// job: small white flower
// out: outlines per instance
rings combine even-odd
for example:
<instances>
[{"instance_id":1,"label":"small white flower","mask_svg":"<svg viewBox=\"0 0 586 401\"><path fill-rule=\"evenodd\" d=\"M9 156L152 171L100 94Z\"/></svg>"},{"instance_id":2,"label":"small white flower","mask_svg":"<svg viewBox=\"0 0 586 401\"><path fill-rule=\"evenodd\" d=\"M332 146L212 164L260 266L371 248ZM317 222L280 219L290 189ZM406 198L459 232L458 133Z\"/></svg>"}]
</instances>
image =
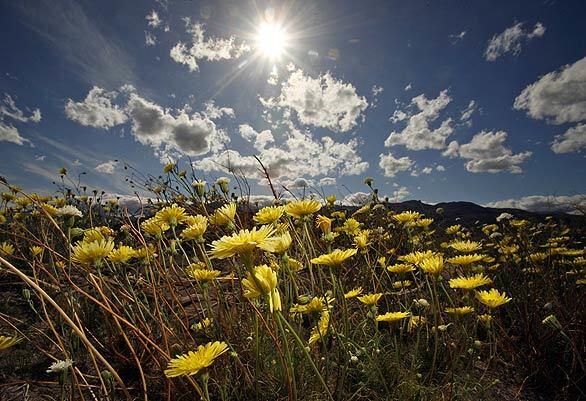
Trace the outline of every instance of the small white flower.
<instances>
[{"instance_id":1,"label":"small white flower","mask_svg":"<svg viewBox=\"0 0 586 401\"><path fill-rule=\"evenodd\" d=\"M501 222L503 220L509 220L513 218L513 217L514 216L509 213L501 213L496 219L497 222Z\"/></svg>"},{"instance_id":2,"label":"small white flower","mask_svg":"<svg viewBox=\"0 0 586 401\"><path fill-rule=\"evenodd\" d=\"M81 211L74 206L72 205L66 205L58 209L59 215L64 216L70 216L83 217L83 215Z\"/></svg>"},{"instance_id":3,"label":"small white flower","mask_svg":"<svg viewBox=\"0 0 586 401\"><path fill-rule=\"evenodd\" d=\"M68 369L72 366L73 362L71 359L67 359L63 360L60 360L55 362L50 365L46 372L49 373L59 373L64 371Z\"/></svg>"}]
</instances>

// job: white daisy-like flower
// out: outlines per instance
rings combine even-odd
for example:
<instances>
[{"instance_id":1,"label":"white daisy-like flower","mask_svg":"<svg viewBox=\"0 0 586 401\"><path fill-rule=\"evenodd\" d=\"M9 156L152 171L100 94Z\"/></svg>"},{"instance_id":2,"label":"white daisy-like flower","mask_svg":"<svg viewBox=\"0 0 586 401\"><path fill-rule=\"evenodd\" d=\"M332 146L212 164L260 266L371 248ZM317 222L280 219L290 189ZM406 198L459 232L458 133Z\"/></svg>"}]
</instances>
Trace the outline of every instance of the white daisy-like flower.
<instances>
[{"instance_id":1,"label":"white daisy-like flower","mask_svg":"<svg viewBox=\"0 0 586 401\"><path fill-rule=\"evenodd\" d=\"M68 216L83 217L83 215L81 211L74 206L72 205L66 205L58 209L59 215L64 216Z\"/></svg>"},{"instance_id":2,"label":"white daisy-like flower","mask_svg":"<svg viewBox=\"0 0 586 401\"><path fill-rule=\"evenodd\" d=\"M56 361L50 365L46 372L49 373L59 373L64 371L68 369L73 365L73 361L72 360L68 358L68 359Z\"/></svg>"},{"instance_id":3,"label":"white daisy-like flower","mask_svg":"<svg viewBox=\"0 0 586 401\"><path fill-rule=\"evenodd\" d=\"M514 216L509 213L503 212L505 213L501 213L496 219L497 222L501 222L503 220L509 220L513 218L513 217Z\"/></svg>"}]
</instances>

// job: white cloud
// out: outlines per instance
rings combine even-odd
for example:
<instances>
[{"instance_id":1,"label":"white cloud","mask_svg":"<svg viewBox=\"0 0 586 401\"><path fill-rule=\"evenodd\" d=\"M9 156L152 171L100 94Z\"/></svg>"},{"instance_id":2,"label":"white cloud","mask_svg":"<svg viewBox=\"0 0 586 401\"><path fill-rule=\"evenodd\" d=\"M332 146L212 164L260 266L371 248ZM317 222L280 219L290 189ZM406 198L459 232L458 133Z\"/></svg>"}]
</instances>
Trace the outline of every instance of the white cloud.
<instances>
[{"instance_id":1,"label":"white cloud","mask_svg":"<svg viewBox=\"0 0 586 401\"><path fill-rule=\"evenodd\" d=\"M127 107L127 112L132 121L132 133L139 142L145 145L149 145L156 149L160 156L173 158L178 156L178 153L192 156L204 154L215 148L221 148L222 144L230 140L224 131L217 129L216 124L207 116L202 113L194 113L190 115L186 110L177 110L174 116L171 111L160 106L135 94L131 94Z\"/></svg>"},{"instance_id":2,"label":"white cloud","mask_svg":"<svg viewBox=\"0 0 586 401\"><path fill-rule=\"evenodd\" d=\"M545 27L539 22L537 22L532 30L525 30L523 27L523 23L518 23L508 28L500 34L493 36L489 42L484 54L486 60L493 61L507 53L511 53L514 55L518 55L521 51L523 42L530 40L537 37L542 37L545 32Z\"/></svg>"},{"instance_id":3,"label":"white cloud","mask_svg":"<svg viewBox=\"0 0 586 401\"><path fill-rule=\"evenodd\" d=\"M159 16L157 12L155 10L151 10L151 12L144 18L147 20L148 26L155 28L159 27L161 25L162 21Z\"/></svg>"},{"instance_id":4,"label":"white cloud","mask_svg":"<svg viewBox=\"0 0 586 401\"><path fill-rule=\"evenodd\" d=\"M502 208L513 208L526 210L534 212L556 212L575 213L578 208L582 210L586 210L586 194L577 194L579 195L563 196L552 196L540 195L526 196L519 199L510 199L492 202L486 204L487 207Z\"/></svg>"},{"instance_id":5,"label":"white cloud","mask_svg":"<svg viewBox=\"0 0 586 401\"><path fill-rule=\"evenodd\" d=\"M384 171L384 175L387 177L394 177L398 172L405 171L409 170L413 164L413 162L408 156L397 158L393 157L391 153L387 154L379 154L379 165Z\"/></svg>"},{"instance_id":6,"label":"white cloud","mask_svg":"<svg viewBox=\"0 0 586 401\"><path fill-rule=\"evenodd\" d=\"M98 164L94 169L98 171L105 174L112 174L116 171L115 170L119 163L117 160L111 160Z\"/></svg>"},{"instance_id":7,"label":"white cloud","mask_svg":"<svg viewBox=\"0 0 586 401\"><path fill-rule=\"evenodd\" d=\"M191 44L187 45L181 42L177 43L170 51L170 56L175 62L186 65L190 71L199 71L199 60L215 61L237 59L250 50L250 47L245 43L236 43L235 35L228 38L205 37L205 25L198 22L192 24L190 20L186 18L187 31L191 36Z\"/></svg>"},{"instance_id":8,"label":"white cloud","mask_svg":"<svg viewBox=\"0 0 586 401\"><path fill-rule=\"evenodd\" d=\"M358 142L355 138L347 142L337 142L326 136L316 140L311 132L300 130L291 125L289 131L283 134L283 138L276 139L269 145L257 147L257 154L260 159L267 169L272 179L279 180L291 180L304 177L317 177L334 174L339 175L358 175L363 173L369 166L368 162L363 161L357 152ZM204 171L220 171L231 170L243 173L248 178L261 179L260 166L253 156L244 155L234 150L220 151L193 163L195 168ZM239 132L246 138L257 142L259 136L264 136L262 132L258 133L248 125L242 125ZM267 137L271 131L264 131Z\"/></svg>"},{"instance_id":9,"label":"white cloud","mask_svg":"<svg viewBox=\"0 0 586 401\"><path fill-rule=\"evenodd\" d=\"M563 66L560 70L551 72L543 76L538 80L524 89L514 102L514 108L518 110L526 110L528 115L535 119L546 119L553 124L561 124L586 120L586 56L573 64Z\"/></svg>"},{"instance_id":10,"label":"white cloud","mask_svg":"<svg viewBox=\"0 0 586 401\"><path fill-rule=\"evenodd\" d=\"M433 168L429 166L426 167L421 170L422 175L423 174L431 174L431 173L433 170Z\"/></svg>"},{"instance_id":11,"label":"white cloud","mask_svg":"<svg viewBox=\"0 0 586 401\"><path fill-rule=\"evenodd\" d=\"M470 120L473 114L476 110L477 109L477 105L475 100L471 100L468 105L465 109L461 111L460 121L465 122L470 122Z\"/></svg>"},{"instance_id":12,"label":"white cloud","mask_svg":"<svg viewBox=\"0 0 586 401\"><path fill-rule=\"evenodd\" d=\"M12 125L7 124L0 120L0 142L4 141L13 143L18 145L22 145L26 142L30 142L29 140L21 136L17 128Z\"/></svg>"},{"instance_id":13,"label":"white cloud","mask_svg":"<svg viewBox=\"0 0 586 401\"><path fill-rule=\"evenodd\" d=\"M16 105L15 101L10 95L5 93L3 101L0 105L0 119L7 117L16 121L21 122L30 122L37 123L41 121L42 117L40 109L37 108L33 110L29 116L26 116L24 112L19 108Z\"/></svg>"},{"instance_id":14,"label":"white cloud","mask_svg":"<svg viewBox=\"0 0 586 401\"><path fill-rule=\"evenodd\" d=\"M586 148L586 124L579 124L574 127L569 128L563 135L557 135L554 140L552 144L551 149L556 153L564 153L577 152L585 148Z\"/></svg>"},{"instance_id":15,"label":"white cloud","mask_svg":"<svg viewBox=\"0 0 586 401\"><path fill-rule=\"evenodd\" d=\"M404 91L408 91L412 89L412 83L410 82L409 84L405 86Z\"/></svg>"},{"instance_id":16,"label":"white cloud","mask_svg":"<svg viewBox=\"0 0 586 401\"><path fill-rule=\"evenodd\" d=\"M464 165L469 172L480 173L484 172L491 173L497 173L507 171L514 173L522 173L520 165L531 156L532 152L526 151L521 153L515 154L510 149L505 147L504 143L507 137L507 133L503 131L492 132L482 131L472 138L471 142L459 146L459 157L470 160Z\"/></svg>"},{"instance_id":17,"label":"white cloud","mask_svg":"<svg viewBox=\"0 0 586 401\"><path fill-rule=\"evenodd\" d=\"M402 186L393 191L392 199L390 199L394 202L399 202L406 198L410 195L410 191L406 187Z\"/></svg>"},{"instance_id":18,"label":"white cloud","mask_svg":"<svg viewBox=\"0 0 586 401\"><path fill-rule=\"evenodd\" d=\"M455 44L462 40L464 40L463 39L467 33L467 31L461 31L460 33L454 34L449 35L449 38L452 44Z\"/></svg>"},{"instance_id":19,"label":"white cloud","mask_svg":"<svg viewBox=\"0 0 586 401\"><path fill-rule=\"evenodd\" d=\"M41 111L37 108L32 111L26 109L31 113L28 116L17 106L15 100L10 95L5 93L3 101L0 104L0 141L13 143L18 145L22 145L27 142L33 146L31 142L20 134L19 130L14 125L4 121L7 118L22 123L26 123L31 122L36 123L40 122L42 118Z\"/></svg>"},{"instance_id":20,"label":"white cloud","mask_svg":"<svg viewBox=\"0 0 586 401\"><path fill-rule=\"evenodd\" d=\"M270 130L265 130L261 132L256 132L249 124L243 124L239 126L239 132L242 137L246 140L254 144L255 150L261 151L266 148L267 145L274 142L274 138Z\"/></svg>"},{"instance_id":21,"label":"white cloud","mask_svg":"<svg viewBox=\"0 0 586 401\"><path fill-rule=\"evenodd\" d=\"M430 123L434 122L439 116L440 112L448 106L452 99L448 94L448 90L442 90L436 99L427 99L424 94L419 95L411 100L410 107L414 109L406 113L402 111L396 111L391 118L391 121L395 122L408 119L407 126L400 132L392 131L385 141L385 146L390 147L400 145L404 146L411 150L438 149L446 148L445 142L448 136L453 133L452 121L449 117L441 123L439 127L435 128L430 128Z\"/></svg>"},{"instance_id":22,"label":"white cloud","mask_svg":"<svg viewBox=\"0 0 586 401\"><path fill-rule=\"evenodd\" d=\"M442 153L442 156L450 158L454 158L458 157L459 153L459 143L455 140L450 142L446 148Z\"/></svg>"},{"instance_id":23,"label":"white cloud","mask_svg":"<svg viewBox=\"0 0 586 401\"><path fill-rule=\"evenodd\" d=\"M361 192L356 192L345 196L342 202L343 205L354 206L360 206L364 205L372 200L372 195L371 193Z\"/></svg>"},{"instance_id":24,"label":"white cloud","mask_svg":"<svg viewBox=\"0 0 586 401\"><path fill-rule=\"evenodd\" d=\"M443 172L445 171L445 167L442 165L437 165L436 168L437 171Z\"/></svg>"},{"instance_id":25,"label":"white cloud","mask_svg":"<svg viewBox=\"0 0 586 401\"><path fill-rule=\"evenodd\" d=\"M332 177L324 177L319 180L319 185L322 186L331 186L336 185L336 178Z\"/></svg>"},{"instance_id":26,"label":"white cloud","mask_svg":"<svg viewBox=\"0 0 586 401\"><path fill-rule=\"evenodd\" d=\"M290 74L287 81L282 84L281 92L278 98L265 100L261 98L261 102L268 108L276 107L295 111L299 120L303 124L326 128L336 132L345 132L354 128L364 117L363 112L369 106L366 98L357 94L356 89L352 84L337 80L328 72L315 78L306 75L302 70L298 69Z\"/></svg>"},{"instance_id":27,"label":"white cloud","mask_svg":"<svg viewBox=\"0 0 586 401\"><path fill-rule=\"evenodd\" d=\"M155 35L151 32L147 31L145 31L145 42L146 46L155 46L157 42L157 39Z\"/></svg>"},{"instance_id":28,"label":"white cloud","mask_svg":"<svg viewBox=\"0 0 586 401\"><path fill-rule=\"evenodd\" d=\"M46 155L36 155L35 158L35 160L40 161L45 161L46 157Z\"/></svg>"},{"instance_id":29,"label":"white cloud","mask_svg":"<svg viewBox=\"0 0 586 401\"><path fill-rule=\"evenodd\" d=\"M101 88L94 86L88 93L85 99L80 102L76 102L71 99L68 99L65 106L65 114L71 120L85 126L107 129L126 122L128 118L124 110L112 102L118 97L118 92L114 91L109 92Z\"/></svg>"}]
</instances>

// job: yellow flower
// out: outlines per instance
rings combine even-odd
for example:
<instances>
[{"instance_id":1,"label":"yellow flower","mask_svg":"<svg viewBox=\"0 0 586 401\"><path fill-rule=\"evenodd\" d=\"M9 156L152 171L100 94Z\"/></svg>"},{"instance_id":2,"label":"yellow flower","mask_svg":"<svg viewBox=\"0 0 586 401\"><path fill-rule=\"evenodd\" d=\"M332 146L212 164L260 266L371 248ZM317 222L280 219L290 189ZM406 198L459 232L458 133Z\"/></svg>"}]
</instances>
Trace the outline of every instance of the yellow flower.
<instances>
[{"instance_id":1,"label":"yellow flower","mask_svg":"<svg viewBox=\"0 0 586 401\"><path fill-rule=\"evenodd\" d=\"M331 226L332 222L330 218L327 217L322 215L318 215L316 219L316 227L320 229L325 236L331 232Z\"/></svg>"},{"instance_id":2,"label":"yellow flower","mask_svg":"<svg viewBox=\"0 0 586 401\"><path fill-rule=\"evenodd\" d=\"M477 254L468 254L466 255L459 255L448 259L448 262L452 264L461 266L465 266L482 261L485 257L485 255Z\"/></svg>"},{"instance_id":3,"label":"yellow flower","mask_svg":"<svg viewBox=\"0 0 586 401\"><path fill-rule=\"evenodd\" d=\"M399 321L406 318L410 316L410 312L402 312L398 311L400 312L389 312L382 315L380 315L376 316L376 321L381 322L386 322L391 323Z\"/></svg>"},{"instance_id":4,"label":"yellow flower","mask_svg":"<svg viewBox=\"0 0 586 401\"><path fill-rule=\"evenodd\" d=\"M330 206L333 206L336 200L336 196L335 195L331 195L326 197L326 200Z\"/></svg>"},{"instance_id":5,"label":"yellow flower","mask_svg":"<svg viewBox=\"0 0 586 401\"><path fill-rule=\"evenodd\" d=\"M354 235L358 233L360 229L360 223L356 220L354 218L350 218L346 220L341 228L341 230L349 235Z\"/></svg>"},{"instance_id":6,"label":"yellow flower","mask_svg":"<svg viewBox=\"0 0 586 401\"><path fill-rule=\"evenodd\" d=\"M205 282L212 281L216 279L221 275L221 271L204 268L201 268L201 265L197 264L191 264L187 269L188 275L198 281Z\"/></svg>"},{"instance_id":7,"label":"yellow flower","mask_svg":"<svg viewBox=\"0 0 586 401\"><path fill-rule=\"evenodd\" d=\"M303 268L303 267L302 263L297 260L293 258L289 258L287 264L288 262L289 267L291 270L296 272L302 270Z\"/></svg>"},{"instance_id":8,"label":"yellow flower","mask_svg":"<svg viewBox=\"0 0 586 401\"><path fill-rule=\"evenodd\" d=\"M408 280L404 280L402 281L396 281L392 283L393 288L398 289L406 288L407 287L411 286L412 282L413 281Z\"/></svg>"},{"instance_id":9,"label":"yellow flower","mask_svg":"<svg viewBox=\"0 0 586 401\"><path fill-rule=\"evenodd\" d=\"M83 233L84 236L83 239L84 242L91 242L105 239L109 236L114 235L114 231L109 228L104 226L97 227L88 229L86 229Z\"/></svg>"},{"instance_id":10,"label":"yellow flower","mask_svg":"<svg viewBox=\"0 0 586 401\"><path fill-rule=\"evenodd\" d=\"M392 216L393 219L398 222L402 224L410 223L413 222L421 217L421 214L417 212L411 211L406 211Z\"/></svg>"},{"instance_id":11,"label":"yellow flower","mask_svg":"<svg viewBox=\"0 0 586 401\"><path fill-rule=\"evenodd\" d=\"M469 253L474 252L481 249L481 247L480 243L467 240L465 241L457 241L450 243L450 247L459 252L464 253Z\"/></svg>"},{"instance_id":12,"label":"yellow flower","mask_svg":"<svg viewBox=\"0 0 586 401\"><path fill-rule=\"evenodd\" d=\"M281 310L281 301L277 286L277 273L267 265L261 265L253 268L252 272L248 272L246 278L242 280L242 283L246 289L245 297L249 299L254 299L259 297L262 295L268 298L270 312Z\"/></svg>"},{"instance_id":13,"label":"yellow flower","mask_svg":"<svg viewBox=\"0 0 586 401\"><path fill-rule=\"evenodd\" d=\"M213 320L212 318L207 318L208 317L205 318L199 322L193 325L191 327L197 331L203 331L212 326Z\"/></svg>"},{"instance_id":14,"label":"yellow flower","mask_svg":"<svg viewBox=\"0 0 586 401\"><path fill-rule=\"evenodd\" d=\"M78 263L88 265L99 265L112 251L114 247L114 242L110 239L104 239L98 240L89 243L84 241L77 243L72 250L72 260Z\"/></svg>"},{"instance_id":15,"label":"yellow flower","mask_svg":"<svg viewBox=\"0 0 586 401\"><path fill-rule=\"evenodd\" d=\"M147 247L142 247L136 250L135 251L135 257L142 260L154 255L155 253L155 249L153 245L149 243Z\"/></svg>"},{"instance_id":16,"label":"yellow flower","mask_svg":"<svg viewBox=\"0 0 586 401\"><path fill-rule=\"evenodd\" d=\"M358 296L363 293L363 289L362 287L358 287L347 292L344 296L345 299L350 299Z\"/></svg>"},{"instance_id":17,"label":"yellow flower","mask_svg":"<svg viewBox=\"0 0 586 401\"><path fill-rule=\"evenodd\" d=\"M58 215L59 214L59 210L55 207L49 204L45 203L43 203L42 205L41 203L41 208L49 215L52 217L54 217Z\"/></svg>"},{"instance_id":18,"label":"yellow flower","mask_svg":"<svg viewBox=\"0 0 586 401\"><path fill-rule=\"evenodd\" d=\"M478 318L479 320L487 325L488 325L492 322L493 318L492 315L488 314L481 314L483 315L479 315Z\"/></svg>"},{"instance_id":19,"label":"yellow flower","mask_svg":"<svg viewBox=\"0 0 586 401\"><path fill-rule=\"evenodd\" d=\"M225 226L233 222L236 214L237 206L235 203L230 203L224 205L216 210L213 215L211 215L209 219L211 224L219 226Z\"/></svg>"},{"instance_id":20,"label":"yellow flower","mask_svg":"<svg viewBox=\"0 0 586 401\"><path fill-rule=\"evenodd\" d=\"M309 341L309 345L312 345L325 336L327 332L329 326L330 314L329 310L325 309L322 313L319 320L317 325L312 328L310 335Z\"/></svg>"},{"instance_id":21,"label":"yellow flower","mask_svg":"<svg viewBox=\"0 0 586 401\"><path fill-rule=\"evenodd\" d=\"M387 270L393 273L402 274L410 272L415 270L415 268L410 264L405 263L403 264L397 264L389 266L387 266Z\"/></svg>"},{"instance_id":22,"label":"yellow flower","mask_svg":"<svg viewBox=\"0 0 586 401\"><path fill-rule=\"evenodd\" d=\"M408 254L401 256L399 256L399 260L419 266L422 261L437 254L438 253L436 253L432 251L428 250L423 252L420 251L412 252Z\"/></svg>"},{"instance_id":23,"label":"yellow flower","mask_svg":"<svg viewBox=\"0 0 586 401\"><path fill-rule=\"evenodd\" d=\"M174 358L169 361L167 368L164 372L167 377L188 376L196 374L201 370L210 366L215 359L227 351L228 347L226 343L217 341L198 346L195 352L191 351L186 354Z\"/></svg>"},{"instance_id":24,"label":"yellow flower","mask_svg":"<svg viewBox=\"0 0 586 401\"><path fill-rule=\"evenodd\" d=\"M292 244L292 239L290 234L288 231L278 236L276 236L270 239L272 249L271 252L279 254L286 252Z\"/></svg>"},{"instance_id":25,"label":"yellow flower","mask_svg":"<svg viewBox=\"0 0 586 401\"><path fill-rule=\"evenodd\" d=\"M316 200L297 200L289 203L284 206L284 209L287 214L296 218L298 218L318 212L322 207L320 203Z\"/></svg>"},{"instance_id":26,"label":"yellow flower","mask_svg":"<svg viewBox=\"0 0 586 401\"><path fill-rule=\"evenodd\" d=\"M230 236L225 236L213 242L212 247L211 254L213 258L223 259L231 257L235 255L247 255L253 252L256 247L272 253L274 249L275 244L273 240L274 228L270 226L262 226L259 230L256 226L250 230L246 229L241 230L237 233L235 233Z\"/></svg>"},{"instance_id":27,"label":"yellow flower","mask_svg":"<svg viewBox=\"0 0 586 401\"><path fill-rule=\"evenodd\" d=\"M43 252L44 248L40 246L32 246L30 249L32 255L34 256L38 256Z\"/></svg>"},{"instance_id":28,"label":"yellow flower","mask_svg":"<svg viewBox=\"0 0 586 401\"><path fill-rule=\"evenodd\" d=\"M259 210L252 219L258 224L272 224L276 222L280 219L284 212L283 206L268 206Z\"/></svg>"},{"instance_id":29,"label":"yellow flower","mask_svg":"<svg viewBox=\"0 0 586 401\"><path fill-rule=\"evenodd\" d=\"M198 215L196 216L189 216L187 221L188 226L181 234L182 238L189 240L201 241L205 232L207 228L207 219L203 216Z\"/></svg>"},{"instance_id":30,"label":"yellow flower","mask_svg":"<svg viewBox=\"0 0 586 401\"><path fill-rule=\"evenodd\" d=\"M423 228L427 228L432 224L434 220L431 218L424 218L417 220L415 224L417 225L416 226Z\"/></svg>"},{"instance_id":31,"label":"yellow flower","mask_svg":"<svg viewBox=\"0 0 586 401\"><path fill-rule=\"evenodd\" d=\"M17 344L23 340L23 338L16 336L0 336L0 351L5 350Z\"/></svg>"},{"instance_id":32,"label":"yellow flower","mask_svg":"<svg viewBox=\"0 0 586 401\"><path fill-rule=\"evenodd\" d=\"M461 307L449 307L445 309L446 313L461 316L474 312L474 308L469 306L465 306Z\"/></svg>"},{"instance_id":33,"label":"yellow flower","mask_svg":"<svg viewBox=\"0 0 586 401\"><path fill-rule=\"evenodd\" d=\"M376 293L372 294L368 294L358 297L358 300L364 304L371 306L376 305L382 296L384 294L380 293Z\"/></svg>"},{"instance_id":34,"label":"yellow flower","mask_svg":"<svg viewBox=\"0 0 586 401\"><path fill-rule=\"evenodd\" d=\"M0 256L8 257L13 255L15 250L13 245L6 241L5 241L1 243L0 244Z\"/></svg>"},{"instance_id":35,"label":"yellow flower","mask_svg":"<svg viewBox=\"0 0 586 401\"><path fill-rule=\"evenodd\" d=\"M297 304L293 305L290 309L290 313L293 315L300 314L307 314L315 312L320 312L331 307L330 304L334 301L327 296L325 297L315 297L311 299L308 303L304 304Z\"/></svg>"},{"instance_id":36,"label":"yellow flower","mask_svg":"<svg viewBox=\"0 0 586 401\"><path fill-rule=\"evenodd\" d=\"M184 208L177 205L178 204L173 204L173 205L165 207L157 212L154 217L159 221L163 222L171 227L174 227L183 222L187 219L187 215Z\"/></svg>"},{"instance_id":37,"label":"yellow flower","mask_svg":"<svg viewBox=\"0 0 586 401\"><path fill-rule=\"evenodd\" d=\"M363 231L363 232L354 237L354 242L357 247L361 249L366 248L368 245L368 233L367 231Z\"/></svg>"},{"instance_id":38,"label":"yellow flower","mask_svg":"<svg viewBox=\"0 0 586 401\"><path fill-rule=\"evenodd\" d=\"M461 289L470 290L484 285L491 284L492 280L480 273L470 277L459 277L450 279L449 283L450 287L456 289Z\"/></svg>"},{"instance_id":39,"label":"yellow flower","mask_svg":"<svg viewBox=\"0 0 586 401\"><path fill-rule=\"evenodd\" d=\"M343 262L357 253L357 249L351 249L343 250L336 249L330 253L321 255L318 257L311 259L311 263L321 265L332 266L336 266L342 264Z\"/></svg>"},{"instance_id":40,"label":"yellow flower","mask_svg":"<svg viewBox=\"0 0 586 401\"><path fill-rule=\"evenodd\" d=\"M424 259L418 266L426 273L432 275L438 275L443 270L444 264L444 260L442 255L434 255Z\"/></svg>"},{"instance_id":41,"label":"yellow flower","mask_svg":"<svg viewBox=\"0 0 586 401\"><path fill-rule=\"evenodd\" d=\"M124 263L128 262L131 258L135 256L135 251L132 247L123 245L119 245L117 249L111 251L108 255L108 260L115 263Z\"/></svg>"},{"instance_id":42,"label":"yellow flower","mask_svg":"<svg viewBox=\"0 0 586 401\"><path fill-rule=\"evenodd\" d=\"M494 288L488 291L480 291L476 293L476 297L481 303L485 305L491 309L494 309L511 301L512 299L508 297L505 292L501 293L496 289Z\"/></svg>"},{"instance_id":43,"label":"yellow flower","mask_svg":"<svg viewBox=\"0 0 586 401\"><path fill-rule=\"evenodd\" d=\"M154 236L160 236L170 228L168 224L153 217L148 219L141 223L141 228L147 233Z\"/></svg>"},{"instance_id":44,"label":"yellow flower","mask_svg":"<svg viewBox=\"0 0 586 401\"><path fill-rule=\"evenodd\" d=\"M166 174L171 172L175 167L175 163L173 163L171 162L164 166L163 171Z\"/></svg>"},{"instance_id":45,"label":"yellow flower","mask_svg":"<svg viewBox=\"0 0 586 401\"><path fill-rule=\"evenodd\" d=\"M459 225L453 225L449 227L445 230L446 234L451 235L453 235L459 232L462 227L458 224Z\"/></svg>"},{"instance_id":46,"label":"yellow flower","mask_svg":"<svg viewBox=\"0 0 586 401\"><path fill-rule=\"evenodd\" d=\"M408 324L408 331L410 332L421 324L425 324L427 320L424 316L411 315Z\"/></svg>"}]
</instances>

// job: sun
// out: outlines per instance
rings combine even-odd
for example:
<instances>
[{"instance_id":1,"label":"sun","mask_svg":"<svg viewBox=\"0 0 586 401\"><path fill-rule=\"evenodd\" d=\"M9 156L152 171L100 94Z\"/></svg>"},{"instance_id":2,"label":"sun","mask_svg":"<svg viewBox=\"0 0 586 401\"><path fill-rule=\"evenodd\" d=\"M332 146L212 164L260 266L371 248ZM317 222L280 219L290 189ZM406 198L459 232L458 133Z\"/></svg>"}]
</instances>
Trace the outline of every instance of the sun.
<instances>
[{"instance_id":1,"label":"sun","mask_svg":"<svg viewBox=\"0 0 586 401\"><path fill-rule=\"evenodd\" d=\"M262 54L272 60L278 59L284 52L287 44L287 38L285 32L282 27L274 23L263 22L258 29L256 37L256 47Z\"/></svg>"}]
</instances>

